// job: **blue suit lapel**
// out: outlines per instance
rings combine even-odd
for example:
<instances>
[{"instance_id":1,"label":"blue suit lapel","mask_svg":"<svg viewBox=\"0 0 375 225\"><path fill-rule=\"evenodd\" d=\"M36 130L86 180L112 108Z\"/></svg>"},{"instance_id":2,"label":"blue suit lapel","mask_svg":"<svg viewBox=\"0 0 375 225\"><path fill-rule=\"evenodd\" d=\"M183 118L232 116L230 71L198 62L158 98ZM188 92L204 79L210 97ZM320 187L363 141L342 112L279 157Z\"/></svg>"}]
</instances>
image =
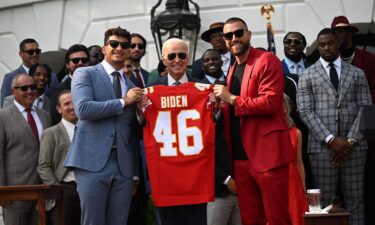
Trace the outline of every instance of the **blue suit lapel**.
<instances>
[{"instance_id":1,"label":"blue suit lapel","mask_svg":"<svg viewBox=\"0 0 375 225\"><path fill-rule=\"evenodd\" d=\"M100 63L95 66L95 70L98 70L99 72L99 77L98 77L100 80L100 86L102 83L107 90L102 90L108 93L111 93L111 98L116 98L115 95L112 83L109 77L109 76L102 65Z\"/></svg>"}]
</instances>

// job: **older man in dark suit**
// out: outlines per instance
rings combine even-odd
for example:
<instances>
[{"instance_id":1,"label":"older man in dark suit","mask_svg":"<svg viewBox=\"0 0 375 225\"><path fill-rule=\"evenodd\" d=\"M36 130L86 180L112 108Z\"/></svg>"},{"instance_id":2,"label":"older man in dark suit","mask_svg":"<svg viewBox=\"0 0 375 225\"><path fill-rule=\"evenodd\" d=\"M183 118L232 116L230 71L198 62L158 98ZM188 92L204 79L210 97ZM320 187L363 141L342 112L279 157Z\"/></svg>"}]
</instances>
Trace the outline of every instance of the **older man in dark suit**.
<instances>
[{"instance_id":1,"label":"older man in dark suit","mask_svg":"<svg viewBox=\"0 0 375 225\"><path fill-rule=\"evenodd\" d=\"M36 87L33 79L29 76L25 74L21 74L14 77L11 84L12 88L12 93L15 98L13 104L7 106L0 111L0 186L36 184L40 184L41 182L37 172L39 145L39 141L43 130L51 125L51 120L49 114L43 110L36 108L33 104L36 94ZM3 207L4 221L6 225L28 225L37 224L37 212L35 208L35 203L31 202L16 202L1 202L1 206Z\"/></svg>"}]
</instances>

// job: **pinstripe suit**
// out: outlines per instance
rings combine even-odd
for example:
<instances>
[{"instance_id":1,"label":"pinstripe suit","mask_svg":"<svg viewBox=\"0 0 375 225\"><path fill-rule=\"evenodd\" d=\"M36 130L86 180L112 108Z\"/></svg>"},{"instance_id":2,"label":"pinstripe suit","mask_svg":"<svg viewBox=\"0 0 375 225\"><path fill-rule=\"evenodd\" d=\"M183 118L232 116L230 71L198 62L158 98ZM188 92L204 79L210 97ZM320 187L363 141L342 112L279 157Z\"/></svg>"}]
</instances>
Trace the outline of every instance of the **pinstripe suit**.
<instances>
[{"instance_id":1,"label":"pinstripe suit","mask_svg":"<svg viewBox=\"0 0 375 225\"><path fill-rule=\"evenodd\" d=\"M332 197L336 195L336 188L339 175L341 180L340 184L345 204L345 208L353 214L350 219L352 225L357 224L364 224L363 188L364 178L364 169L367 145L358 129L360 111L362 106L371 104L371 97L367 81L363 71L341 60L341 71L338 92L333 86L326 71L323 67L322 63L318 61L306 70L300 78L297 95L297 103L301 118L309 129L308 151L314 179L316 187L322 190L323 207L329 205ZM349 138L353 138L358 141L353 150L349 158L336 166L332 164L330 159L333 152L325 142L325 138L331 134Z\"/></svg>"}]
</instances>

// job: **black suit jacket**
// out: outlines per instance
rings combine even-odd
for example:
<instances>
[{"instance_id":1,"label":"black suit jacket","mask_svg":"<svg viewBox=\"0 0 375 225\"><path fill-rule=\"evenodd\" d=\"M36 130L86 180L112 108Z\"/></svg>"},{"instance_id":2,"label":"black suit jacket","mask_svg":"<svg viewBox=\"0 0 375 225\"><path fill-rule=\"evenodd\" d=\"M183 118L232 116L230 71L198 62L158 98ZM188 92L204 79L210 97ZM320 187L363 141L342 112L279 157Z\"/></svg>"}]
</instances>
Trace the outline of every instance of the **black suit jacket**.
<instances>
[{"instance_id":1,"label":"black suit jacket","mask_svg":"<svg viewBox=\"0 0 375 225\"><path fill-rule=\"evenodd\" d=\"M225 180L228 176L232 176L232 172L231 159L227 145L225 137L224 126L224 121L222 116L216 120L215 141L215 197L224 197L228 195L229 191L227 185L223 184ZM210 84L209 80L205 77L199 82L206 83Z\"/></svg>"},{"instance_id":2,"label":"black suit jacket","mask_svg":"<svg viewBox=\"0 0 375 225\"><path fill-rule=\"evenodd\" d=\"M202 58L198 58L200 59L195 60L192 65L192 74L191 76L196 79L201 80L205 78L205 73L202 69ZM230 65L233 65L235 61L235 57L231 54ZM226 73L225 76L227 75ZM229 73L229 70L228 71Z\"/></svg>"},{"instance_id":3,"label":"black suit jacket","mask_svg":"<svg viewBox=\"0 0 375 225\"><path fill-rule=\"evenodd\" d=\"M142 68L141 67L141 71L140 71L145 84L145 86L146 86L148 82L149 72L145 70ZM134 73L134 71L130 78L130 79L137 87L141 87L138 85L138 81Z\"/></svg>"},{"instance_id":4,"label":"black suit jacket","mask_svg":"<svg viewBox=\"0 0 375 225\"><path fill-rule=\"evenodd\" d=\"M57 111L56 107L57 103L57 98L60 93L65 90L71 90L71 81L72 81L70 77L68 77L65 81L61 83L57 86L54 88L53 88L50 100L50 113L53 125L54 125L58 124L61 120L61 116Z\"/></svg>"},{"instance_id":5,"label":"black suit jacket","mask_svg":"<svg viewBox=\"0 0 375 225\"><path fill-rule=\"evenodd\" d=\"M154 81L150 82L147 86L148 87L158 85L164 85L168 86L168 75L164 76ZM188 75L187 74L188 82L201 82L200 80L195 78Z\"/></svg>"}]
</instances>

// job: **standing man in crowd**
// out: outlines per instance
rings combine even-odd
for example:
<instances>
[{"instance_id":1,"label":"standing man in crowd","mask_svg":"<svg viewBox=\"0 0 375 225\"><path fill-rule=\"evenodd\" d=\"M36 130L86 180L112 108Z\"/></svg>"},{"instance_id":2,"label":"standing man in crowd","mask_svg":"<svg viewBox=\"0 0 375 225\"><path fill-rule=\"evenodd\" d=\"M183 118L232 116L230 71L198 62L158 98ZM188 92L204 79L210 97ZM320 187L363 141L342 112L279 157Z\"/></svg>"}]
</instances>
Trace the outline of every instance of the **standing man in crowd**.
<instances>
[{"instance_id":1,"label":"standing man in crowd","mask_svg":"<svg viewBox=\"0 0 375 225\"><path fill-rule=\"evenodd\" d=\"M50 104L51 114L52 121L54 125L60 122L61 118L61 114L59 114L56 108L57 102L57 95L64 90L71 90L71 85L72 79L74 72L77 68L88 66L89 60L89 52L85 45L77 44L73 44L68 50L65 55L65 65L67 73L60 84L53 89L52 92Z\"/></svg>"},{"instance_id":2,"label":"standing man in crowd","mask_svg":"<svg viewBox=\"0 0 375 225\"><path fill-rule=\"evenodd\" d=\"M89 47L88 46L89 56L90 59L89 64L90 66L95 65L96 65L102 61L104 57L103 53L102 52L102 48L98 45L93 45Z\"/></svg>"},{"instance_id":3,"label":"standing man in crowd","mask_svg":"<svg viewBox=\"0 0 375 225\"><path fill-rule=\"evenodd\" d=\"M209 28L209 29L202 33L201 38L203 40L211 44L214 50L218 51L220 54L222 61L223 61L222 70L225 76L227 76L229 69L230 65L234 64L235 59L234 57L227 48L223 37L223 29L224 23L222 22L216 22L212 24L211 24ZM195 60L192 65L192 77L193 77L200 80L204 78L206 76L205 75L202 68L202 58Z\"/></svg>"},{"instance_id":4,"label":"standing man in crowd","mask_svg":"<svg viewBox=\"0 0 375 225\"><path fill-rule=\"evenodd\" d=\"M226 135L234 160L234 173L242 221L243 225L257 224L282 225L291 225L288 207L288 185L289 163L295 159L283 110L283 96L284 80L281 63L274 54L250 47L251 32L242 18L232 17L226 21L223 29L226 46L236 58L236 62L230 70L228 75L227 86L221 85L215 85L214 90L215 95L229 105L223 111L225 118Z\"/></svg>"},{"instance_id":5,"label":"standing man in crowd","mask_svg":"<svg viewBox=\"0 0 375 225\"><path fill-rule=\"evenodd\" d=\"M236 194L236 186L232 170L231 159L225 137L224 126L224 122L222 116L216 121L215 144L215 202L209 202L207 206L207 225L241 225L240 211ZM226 83L225 76L221 68L223 63L220 55L215 49L208 49L203 53L202 58L203 63L202 68L205 74L205 78L200 82L209 84L222 83Z\"/></svg>"},{"instance_id":6,"label":"standing man in crowd","mask_svg":"<svg viewBox=\"0 0 375 225\"><path fill-rule=\"evenodd\" d=\"M73 189L65 189L63 194L64 200L64 206L65 224L70 225L80 225L80 203L78 194L76 190L76 184L74 174L74 172L69 170L63 166L71 141L74 135L76 124L78 119L74 111L70 90L64 90L59 95L57 99L57 110L62 116L61 122L56 125L45 130L42 135L40 149L39 158L38 173L44 184L60 184L71 185ZM47 202L46 207L50 212L51 221L53 225L58 225L57 218L58 220L58 210L51 202Z\"/></svg>"},{"instance_id":7,"label":"standing man in crowd","mask_svg":"<svg viewBox=\"0 0 375 225\"><path fill-rule=\"evenodd\" d=\"M103 52L105 60L95 66L78 68L75 72L72 84L72 92L74 109L79 120L64 166L73 169L77 184L77 189L80 197L82 214L81 221L82 225L126 225L132 192L133 180L138 170L138 144L134 132L134 122L137 123L134 103L141 100L142 89L133 86L132 82L123 74L124 60L130 53L130 33L125 29L118 27L109 29L105 32Z\"/></svg>"},{"instance_id":8,"label":"standing man in crowd","mask_svg":"<svg viewBox=\"0 0 375 225\"><path fill-rule=\"evenodd\" d=\"M134 76L131 77L132 82L138 87L143 88L145 87L148 81L149 72L143 69L140 64L143 57L146 53L146 49L147 43L145 38L141 35L137 33L132 33L131 36L131 57L133 65L133 72Z\"/></svg>"},{"instance_id":9,"label":"standing man in crowd","mask_svg":"<svg viewBox=\"0 0 375 225\"><path fill-rule=\"evenodd\" d=\"M33 78L25 74L19 74L14 77L11 83L13 97L15 102L0 110L0 186L27 185L38 184L42 183L37 173L39 146L40 137L43 130L51 126L51 122L49 114L43 110L33 106L36 95L36 86ZM0 202L0 204L3 208L3 213L5 225L36 225L38 219L35 202L29 201L15 201L11 202Z\"/></svg>"},{"instance_id":10,"label":"standing man in crowd","mask_svg":"<svg viewBox=\"0 0 375 225\"><path fill-rule=\"evenodd\" d=\"M315 185L322 190L322 207L328 206L336 194L338 181L340 176L340 185L346 208L351 214L350 219L350 225L364 225L364 198L363 194L366 153L367 145L358 129L361 106L371 105L371 97L367 81L363 71L343 61L339 56L339 42L336 31L325 27L317 36L320 60L307 69L300 79L297 95L298 108L302 119L309 129L308 151Z\"/></svg>"},{"instance_id":11,"label":"standing man in crowd","mask_svg":"<svg viewBox=\"0 0 375 225\"><path fill-rule=\"evenodd\" d=\"M39 62L40 54L41 54L41 50L37 41L31 38L27 38L22 41L19 45L19 55L22 61L22 65L17 69L5 75L2 83L0 101L2 107L3 103L5 97L11 95L11 82L14 77L18 74L29 74L29 70L32 65ZM55 87L58 83L56 75L52 73L51 80L51 87ZM46 89L46 93L49 98L50 92L49 86Z\"/></svg>"}]
</instances>

